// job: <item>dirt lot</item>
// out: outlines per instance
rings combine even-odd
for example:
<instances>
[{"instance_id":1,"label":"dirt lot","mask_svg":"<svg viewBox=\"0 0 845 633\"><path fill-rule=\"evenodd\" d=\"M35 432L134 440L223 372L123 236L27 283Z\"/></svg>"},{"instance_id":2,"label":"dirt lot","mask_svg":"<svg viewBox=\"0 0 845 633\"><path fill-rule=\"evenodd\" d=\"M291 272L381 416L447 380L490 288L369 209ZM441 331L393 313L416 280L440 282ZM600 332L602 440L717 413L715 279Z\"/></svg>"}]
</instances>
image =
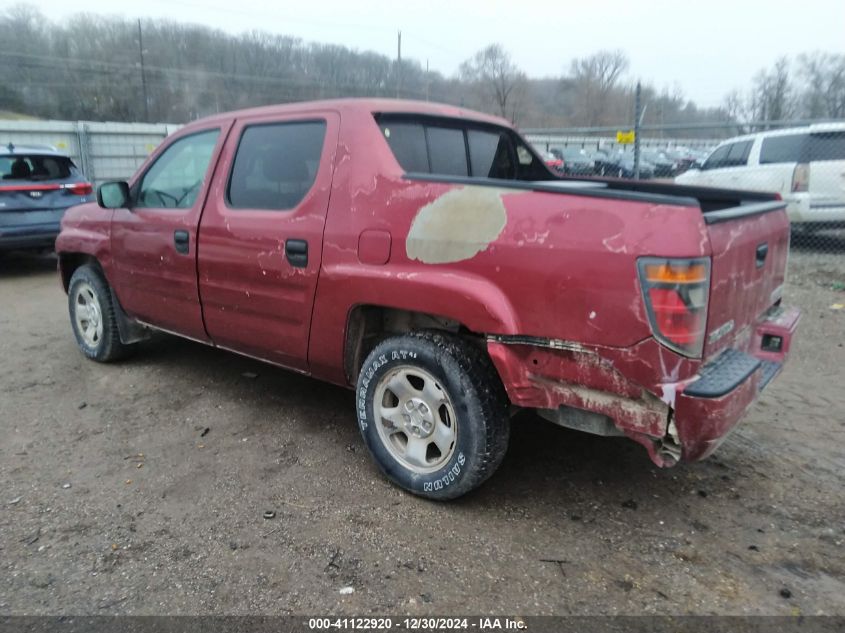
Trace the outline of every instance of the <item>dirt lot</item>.
<instances>
[{"instance_id":1,"label":"dirt lot","mask_svg":"<svg viewBox=\"0 0 845 633\"><path fill-rule=\"evenodd\" d=\"M829 307L845 301L845 258L798 251L792 258L788 299L806 312L790 366L713 459L664 471L654 468L641 447L627 440L598 438L563 430L524 413L514 420L512 445L502 468L480 491L458 502L437 505L402 493L381 478L362 446L350 392L194 343L163 336L145 344L134 359L110 367L86 361L76 349L52 258L6 257L0 269L0 614L399 613L643 614L647 613L792 614L845 614L845 311ZM273 520L261 518L266 509L277 512Z\"/></svg>"}]
</instances>

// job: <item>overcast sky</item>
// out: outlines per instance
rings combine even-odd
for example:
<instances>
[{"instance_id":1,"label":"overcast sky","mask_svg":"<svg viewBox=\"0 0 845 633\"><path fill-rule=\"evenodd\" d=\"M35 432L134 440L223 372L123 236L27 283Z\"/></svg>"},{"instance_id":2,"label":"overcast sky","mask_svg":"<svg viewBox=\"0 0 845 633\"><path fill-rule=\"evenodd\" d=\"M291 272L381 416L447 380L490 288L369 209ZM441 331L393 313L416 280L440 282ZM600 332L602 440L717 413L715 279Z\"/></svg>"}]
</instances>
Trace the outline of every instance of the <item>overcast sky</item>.
<instances>
[{"instance_id":1,"label":"overcast sky","mask_svg":"<svg viewBox=\"0 0 845 633\"><path fill-rule=\"evenodd\" d=\"M137 2L106 0L35 0L28 3L55 21L75 12L162 18L203 24L233 33L256 29L396 56L396 31L402 30L402 56L416 59L448 75L477 50L494 41L503 44L520 67L533 77L559 75L568 69L571 60L605 48L622 48L632 60L628 78L653 82L658 88L679 86L685 95L703 106L720 105L725 94L733 88L745 89L758 69L770 66L779 56L817 50L845 53L845 0L628 0L557 1L511 0L468 1L464 0L325 0L292 2L285 0L145 0Z\"/></svg>"}]
</instances>

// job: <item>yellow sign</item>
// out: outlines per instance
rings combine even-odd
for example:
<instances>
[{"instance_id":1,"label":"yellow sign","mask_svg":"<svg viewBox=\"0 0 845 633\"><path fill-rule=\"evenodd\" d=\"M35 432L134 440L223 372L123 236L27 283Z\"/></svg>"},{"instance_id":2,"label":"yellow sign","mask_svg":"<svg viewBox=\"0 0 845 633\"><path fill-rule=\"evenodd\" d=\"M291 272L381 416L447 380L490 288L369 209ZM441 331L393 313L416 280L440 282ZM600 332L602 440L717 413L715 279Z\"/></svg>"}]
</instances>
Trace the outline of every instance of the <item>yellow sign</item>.
<instances>
[{"instance_id":1,"label":"yellow sign","mask_svg":"<svg viewBox=\"0 0 845 633\"><path fill-rule=\"evenodd\" d=\"M619 130L621 131L617 131L616 136L617 143L622 144L633 144L635 141L635 134L634 130L629 130L625 131Z\"/></svg>"}]
</instances>

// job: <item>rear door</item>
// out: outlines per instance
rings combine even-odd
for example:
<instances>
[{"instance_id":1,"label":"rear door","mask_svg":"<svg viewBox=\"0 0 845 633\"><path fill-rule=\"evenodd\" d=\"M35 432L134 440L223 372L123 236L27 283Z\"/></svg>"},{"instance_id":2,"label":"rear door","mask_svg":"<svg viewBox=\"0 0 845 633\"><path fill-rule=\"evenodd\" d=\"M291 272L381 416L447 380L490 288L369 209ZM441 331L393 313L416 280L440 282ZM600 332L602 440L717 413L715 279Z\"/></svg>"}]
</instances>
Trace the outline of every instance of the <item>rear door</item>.
<instances>
[{"instance_id":1,"label":"rear door","mask_svg":"<svg viewBox=\"0 0 845 633\"><path fill-rule=\"evenodd\" d=\"M207 340L199 302L196 261L197 227L214 165L227 131L229 124L183 134L170 141L158 154L132 186L130 208L114 210L111 229L114 287L121 305L127 313L149 324L201 341Z\"/></svg>"},{"instance_id":2,"label":"rear door","mask_svg":"<svg viewBox=\"0 0 845 633\"><path fill-rule=\"evenodd\" d=\"M784 196L791 193L793 175L796 165L801 162L804 155L808 137L806 133L765 136L762 140L758 161L757 174L758 189L762 191L777 192Z\"/></svg>"},{"instance_id":3,"label":"rear door","mask_svg":"<svg viewBox=\"0 0 845 633\"><path fill-rule=\"evenodd\" d=\"M198 260L199 288L207 332L216 345L306 372L312 306L322 258L323 232L330 193L339 122L338 114L326 111L300 116L260 116L238 119L232 131L201 221Z\"/></svg>"}]
</instances>

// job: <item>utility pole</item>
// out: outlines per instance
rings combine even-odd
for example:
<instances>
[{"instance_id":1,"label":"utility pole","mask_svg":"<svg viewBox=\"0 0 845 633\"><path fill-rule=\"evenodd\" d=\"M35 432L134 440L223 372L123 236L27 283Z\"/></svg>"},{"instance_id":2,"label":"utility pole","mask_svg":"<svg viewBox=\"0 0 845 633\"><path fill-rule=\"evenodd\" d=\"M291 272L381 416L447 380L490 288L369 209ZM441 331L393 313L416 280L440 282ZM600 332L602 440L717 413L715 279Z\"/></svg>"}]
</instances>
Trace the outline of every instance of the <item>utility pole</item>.
<instances>
[{"instance_id":1,"label":"utility pole","mask_svg":"<svg viewBox=\"0 0 845 633\"><path fill-rule=\"evenodd\" d=\"M396 94L396 98L400 98L402 79L402 69L401 65L402 61L401 54L401 31L402 30L398 31L397 50L397 77Z\"/></svg>"},{"instance_id":2,"label":"utility pole","mask_svg":"<svg viewBox=\"0 0 845 633\"><path fill-rule=\"evenodd\" d=\"M430 84L429 65L429 61L430 60L426 59L426 68L425 91L425 95L426 101L430 101Z\"/></svg>"},{"instance_id":3,"label":"utility pole","mask_svg":"<svg viewBox=\"0 0 845 633\"><path fill-rule=\"evenodd\" d=\"M636 86L635 99L634 144L634 178L639 180L640 174L640 129L641 107L641 83L638 81Z\"/></svg>"},{"instance_id":4,"label":"utility pole","mask_svg":"<svg viewBox=\"0 0 845 633\"><path fill-rule=\"evenodd\" d=\"M141 19L139 18L137 22L138 26L138 35L139 51L140 65L144 110L144 118L145 122L149 122L149 108L147 90L145 72L144 53L142 35Z\"/></svg>"}]
</instances>

